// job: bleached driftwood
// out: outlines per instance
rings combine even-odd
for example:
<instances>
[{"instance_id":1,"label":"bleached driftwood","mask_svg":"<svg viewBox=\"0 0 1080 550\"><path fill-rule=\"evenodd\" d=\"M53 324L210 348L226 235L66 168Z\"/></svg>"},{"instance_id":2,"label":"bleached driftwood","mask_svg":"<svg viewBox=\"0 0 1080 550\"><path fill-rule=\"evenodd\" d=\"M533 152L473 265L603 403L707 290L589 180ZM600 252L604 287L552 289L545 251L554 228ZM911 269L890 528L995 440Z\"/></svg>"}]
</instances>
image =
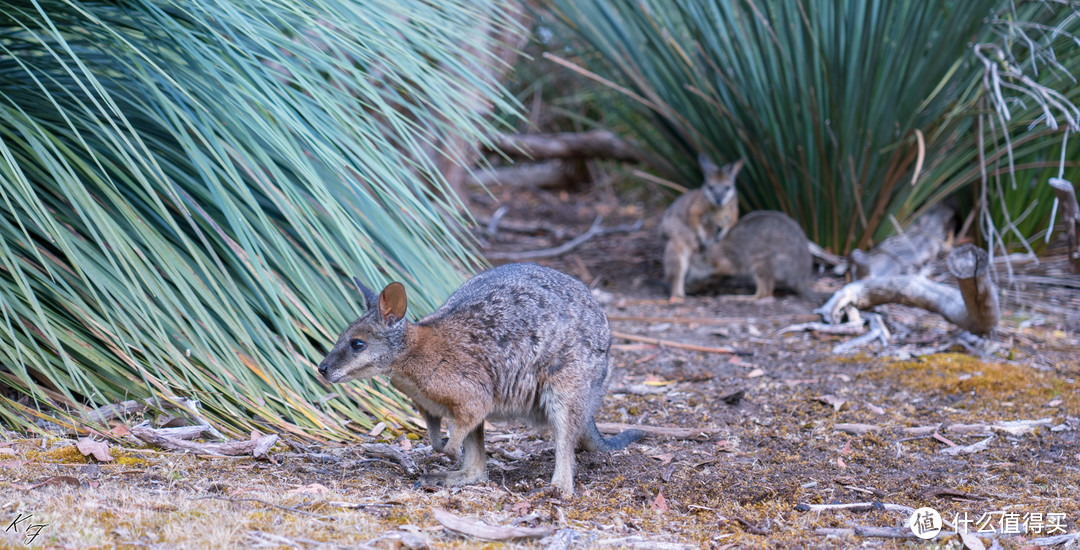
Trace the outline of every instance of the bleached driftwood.
<instances>
[{"instance_id":1,"label":"bleached driftwood","mask_svg":"<svg viewBox=\"0 0 1080 550\"><path fill-rule=\"evenodd\" d=\"M854 279L864 279L915 273L919 273L924 265L935 259L946 247L954 227L955 210L943 203L932 208L917 218L902 232L888 238L870 251L854 250L851 255L853 266Z\"/></svg>"},{"instance_id":2,"label":"bleached driftwood","mask_svg":"<svg viewBox=\"0 0 1080 550\"><path fill-rule=\"evenodd\" d=\"M1080 205L1078 205L1075 189L1071 183L1059 178L1052 178L1049 182L1058 200L1061 223L1065 225L1066 236L1068 248L1067 252L1072 272L1080 274Z\"/></svg>"},{"instance_id":3,"label":"bleached driftwood","mask_svg":"<svg viewBox=\"0 0 1080 550\"><path fill-rule=\"evenodd\" d=\"M997 291L991 277L991 266L986 252L970 244L955 248L947 258L948 269L958 280L958 288L935 282L920 274L877 276L852 282L835 293L825 305L815 311L821 314L828 323L840 322L843 310L849 306L864 309L886 303L895 303L916 307L939 314L952 323L975 334L986 334L996 325L1000 315Z\"/></svg>"}]
</instances>

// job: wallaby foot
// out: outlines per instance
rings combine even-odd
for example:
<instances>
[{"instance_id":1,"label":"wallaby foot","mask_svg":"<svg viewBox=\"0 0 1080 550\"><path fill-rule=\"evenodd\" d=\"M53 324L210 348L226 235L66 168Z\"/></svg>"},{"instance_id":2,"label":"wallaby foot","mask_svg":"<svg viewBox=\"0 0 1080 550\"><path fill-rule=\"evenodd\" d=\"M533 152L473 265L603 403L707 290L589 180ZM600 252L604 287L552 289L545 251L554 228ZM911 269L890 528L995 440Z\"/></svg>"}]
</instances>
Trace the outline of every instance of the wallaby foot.
<instances>
[{"instance_id":1,"label":"wallaby foot","mask_svg":"<svg viewBox=\"0 0 1080 550\"><path fill-rule=\"evenodd\" d=\"M487 481L486 454L484 447L484 426L482 421L478 426L468 431L463 443L463 459L461 469L455 471L430 473L421 476L416 486L441 486L448 487L483 483ZM448 443L444 452L449 455L451 449L462 449L460 442L457 447ZM459 430L459 424L455 423L455 428L450 437L455 438Z\"/></svg>"},{"instance_id":2,"label":"wallaby foot","mask_svg":"<svg viewBox=\"0 0 1080 550\"><path fill-rule=\"evenodd\" d=\"M486 468L479 471L464 470L466 469L443 472L435 472L422 475L416 484L416 487L449 487L471 485L485 483L488 479Z\"/></svg>"}]
</instances>

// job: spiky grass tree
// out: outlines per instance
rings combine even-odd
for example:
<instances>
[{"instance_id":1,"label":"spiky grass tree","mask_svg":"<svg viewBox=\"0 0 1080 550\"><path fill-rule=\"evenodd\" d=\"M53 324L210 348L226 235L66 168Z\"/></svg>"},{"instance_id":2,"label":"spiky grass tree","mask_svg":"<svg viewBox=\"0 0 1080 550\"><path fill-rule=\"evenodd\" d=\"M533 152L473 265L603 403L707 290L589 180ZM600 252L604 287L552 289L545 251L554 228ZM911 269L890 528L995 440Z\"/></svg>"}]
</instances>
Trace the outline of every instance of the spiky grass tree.
<instances>
[{"instance_id":1,"label":"spiky grass tree","mask_svg":"<svg viewBox=\"0 0 1080 550\"><path fill-rule=\"evenodd\" d=\"M751 208L781 209L801 221L812 239L840 253L875 243L929 204L973 184L984 231L1025 241L1045 226L1052 200L1040 170L1058 172L1063 129L1077 130L1075 74L1080 73L1080 19L1075 2L1002 0L974 4L957 0L800 0L769 2L742 0L548 0L548 4L568 30L593 48L579 57L600 82L614 82L643 116L625 118L623 124L642 144L672 160L686 182L697 179L694 151L705 151L720 159L748 159L740 180L743 202ZM1020 168L1006 186L993 178ZM609 114L621 115L620 105L609 103ZM1069 157L1067 177L1078 175Z\"/></svg>"},{"instance_id":2,"label":"spiky grass tree","mask_svg":"<svg viewBox=\"0 0 1080 550\"><path fill-rule=\"evenodd\" d=\"M434 166L441 142L475 142L492 129L475 107L479 101L513 113L487 69L494 63L487 30L509 24L499 2L479 0L396 0L267 2L263 0L139 0L121 3L49 0L0 2L0 260L0 423L26 428L45 419L67 426L85 408L133 398L198 398L212 422L234 433L257 426L314 438L341 438L380 419L399 426L409 407L379 383L328 388L317 380L313 367L344 325L358 314L361 301L348 279L356 274L375 287L394 279L407 282L415 314L431 310L477 265L451 213L458 210Z\"/></svg>"}]
</instances>

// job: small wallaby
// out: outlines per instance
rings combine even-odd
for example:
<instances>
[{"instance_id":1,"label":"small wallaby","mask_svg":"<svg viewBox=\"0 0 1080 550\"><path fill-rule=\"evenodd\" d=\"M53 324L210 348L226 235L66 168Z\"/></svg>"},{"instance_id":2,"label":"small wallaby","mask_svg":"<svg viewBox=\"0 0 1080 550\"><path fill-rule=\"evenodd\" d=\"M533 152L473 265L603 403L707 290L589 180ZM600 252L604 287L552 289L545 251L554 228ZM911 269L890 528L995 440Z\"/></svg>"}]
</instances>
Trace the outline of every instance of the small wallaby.
<instances>
[{"instance_id":1,"label":"small wallaby","mask_svg":"<svg viewBox=\"0 0 1080 550\"><path fill-rule=\"evenodd\" d=\"M367 312L345 329L317 370L330 383L387 375L394 386L411 398L425 420L433 448L455 459L463 455L461 470L427 474L420 478L421 485L463 485L484 482L487 478L484 438L484 420L524 420L534 425L550 427L555 443L555 466L551 484L569 496L573 491L574 452L577 447L591 451L616 451L644 436L642 430L627 430L606 440L594 424L594 412L601 403L609 370L610 329L604 311L583 283L561 272L533 264L508 264L480 273L455 291L437 311L413 324L405 319L407 303L404 285L394 281L377 295L354 279L367 304ZM447 441L442 440L441 419L448 416L455 423Z\"/></svg>"},{"instance_id":2,"label":"small wallaby","mask_svg":"<svg viewBox=\"0 0 1080 550\"><path fill-rule=\"evenodd\" d=\"M707 244L730 229L738 220L738 205L735 178L745 162L741 159L719 168L702 154L698 159L706 179L701 187L688 192L677 198L663 214L660 225L661 232L666 241L663 259L664 276L669 285L670 296L673 301L685 297L685 279L691 267L692 255L703 253Z\"/></svg>"},{"instance_id":3,"label":"small wallaby","mask_svg":"<svg viewBox=\"0 0 1080 550\"><path fill-rule=\"evenodd\" d=\"M772 296L777 283L804 296L812 296L811 284L813 268L808 239L799 224L784 213L773 211L754 211L742 217L723 237L719 237L709 244L705 257L713 276L752 276L756 286L755 299Z\"/></svg>"}]
</instances>

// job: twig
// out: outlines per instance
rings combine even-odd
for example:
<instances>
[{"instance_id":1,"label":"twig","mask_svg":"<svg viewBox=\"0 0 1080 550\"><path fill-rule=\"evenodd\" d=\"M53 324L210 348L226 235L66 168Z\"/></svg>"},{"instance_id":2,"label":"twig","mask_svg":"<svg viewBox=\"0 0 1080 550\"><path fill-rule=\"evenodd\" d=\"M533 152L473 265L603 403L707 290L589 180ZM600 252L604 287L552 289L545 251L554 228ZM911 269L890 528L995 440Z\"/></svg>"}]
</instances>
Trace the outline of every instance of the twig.
<instances>
[{"instance_id":1,"label":"twig","mask_svg":"<svg viewBox=\"0 0 1080 550\"><path fill-rule=\"evenodd\" d=\"M222 443L195 443L160 434L158 430L148 428L134 427L131 431L136 437L149 444L165 449L182 451L213 456L235 456L252 455L258 458L264 456L267 450L275 444L279 436L275 434L267 435L253 440Z\"/></svg>"},{"instance_id":2,"label":"twig","mask_svg":"<svg viewBox=\"0 0 1080 550\"><path fill-rule=\"evenodd\" d=\"M498 225L503 216L507 213L508 207L504 205L497 209L493 214L491 218L486 225L486 231L489 236L493 237L497 235Z\"/></svg>"},{"instance_id":3,"label":"twig","mask_svg":"<svg viewBox=\"0 0 1080 550\"><path fill-rule=\"evenodd\" d=\"M666 317L627 315L616 315L607 315L609 321L618 321L648 323L663 323L709 325L741 324L753 321L753 319L744 317L682 317L678 316ZM813 321L819 319L819 315L803 314L771 317L771 319L791 321L795 322L802 321Z\"/></svg>"},{"instance_id":4,"label":"twig","mask_svg":"<svg viewBox=\"0 0 1080 550\"><path fill-rule=\"evenodd\" d=\"M874 510L882 510L900 512L911 515L916 509L903 505L879 502L860 502L858 503L828 504L809 504L801 503L796 506L795 510L801 512L806 512L811 511L816 512L832 510L843 510L859 512L868 512Z\"/></svg>"},{"instance_id":5,"label":"twig","mask_svg":"<svg viewBox=\"0 0 1080 550\"><path fill-rule=\"evenodd\" d=\"M653 426L635 424L617 423L602 423L596 423L597 428L601 433L610 434L617 434L629 429L637 429L645 432L649 435L655 437L663 437L677 439L706 439L713 433L719 430L715 428L698 427L692 428L680 428Z\"/></svg>"},{"instance_id":6,"label":"twig","mask_svg":"<svg viewBox=\"0 0 1080 550\"><path fill-rule=\"evenodd\" d=\"M734 349L726 347L712 347L683 343L655 338L639 336L616 331L612 331L612 336L621 339L645 343L657 346L684 349L708 353L731 354L737 353Z\"/></svg>"},{"instance_id":7,"label":"twig","mask_svg":"<svg viewBox=\"0 0 1080 550\"><path fill-rule=\"evenodd\" d=\"M288 507L276 504L259 499L251 498L232 498L214 495L204 495L206 496L193 497L189 500L204 500L206 499L219 500L236 503L245 502L253 502L290 512L311 517L328 520L335 520L336 518L313 513L297 509L294 507Z\"/></svg>"},{"instance_id":8,"label":"twig","mask_svg":"<svg viewBox=\"0 0 1080 550\"><path fill-rule=\"evenodd\" d=\"M1059 535L1046 537L1036 538L1029 540L1028 544L1039 546L1054 546L1072 541L1080 541L1080 531L1069 534Z\"/></svg>"},{"instance_id":9,"label":"twig","mask_svg":"<svg viewBox=\"0 0 1080 550\"><path fill-rule=\"evenodd\" d=\"M378 443L372 444L361 444L360 447L364 454L371 456L388 459L396 463L402 467L408 475L412 475L418 472L418 468L412 459L407 456L400 448L391 445Z\"/></svg>"},{"instance_id":10,"label":"twig","mask_svg":"<svg viewBox=\"0 0 1080 550\"><path fill-rule=\"evenodd\" d=\"M883 347L887 346L890 333L878 314L869 313L864 315L869 320L870 329L868 332L843 343L838 344L832 348L832 353L845 353L874 341L880 339Z\"/></svg>"},{"instance_id":11,"label":"twig","mask_svg":"<svg viewBox=\"0 0 1080 550\"><path fill-rule=\"evenodd\" d=\"M601 226L603 216L598 216L594 221L591 227L584 233L557 247L519 252L490 252L485 255L490 259L520 261L559 256L575 249L590 239L599 235L623 232L631 232L639 230L643 224L643 220L639 220L633 224L607 228Z\"/></svg>"}]
</instances>

